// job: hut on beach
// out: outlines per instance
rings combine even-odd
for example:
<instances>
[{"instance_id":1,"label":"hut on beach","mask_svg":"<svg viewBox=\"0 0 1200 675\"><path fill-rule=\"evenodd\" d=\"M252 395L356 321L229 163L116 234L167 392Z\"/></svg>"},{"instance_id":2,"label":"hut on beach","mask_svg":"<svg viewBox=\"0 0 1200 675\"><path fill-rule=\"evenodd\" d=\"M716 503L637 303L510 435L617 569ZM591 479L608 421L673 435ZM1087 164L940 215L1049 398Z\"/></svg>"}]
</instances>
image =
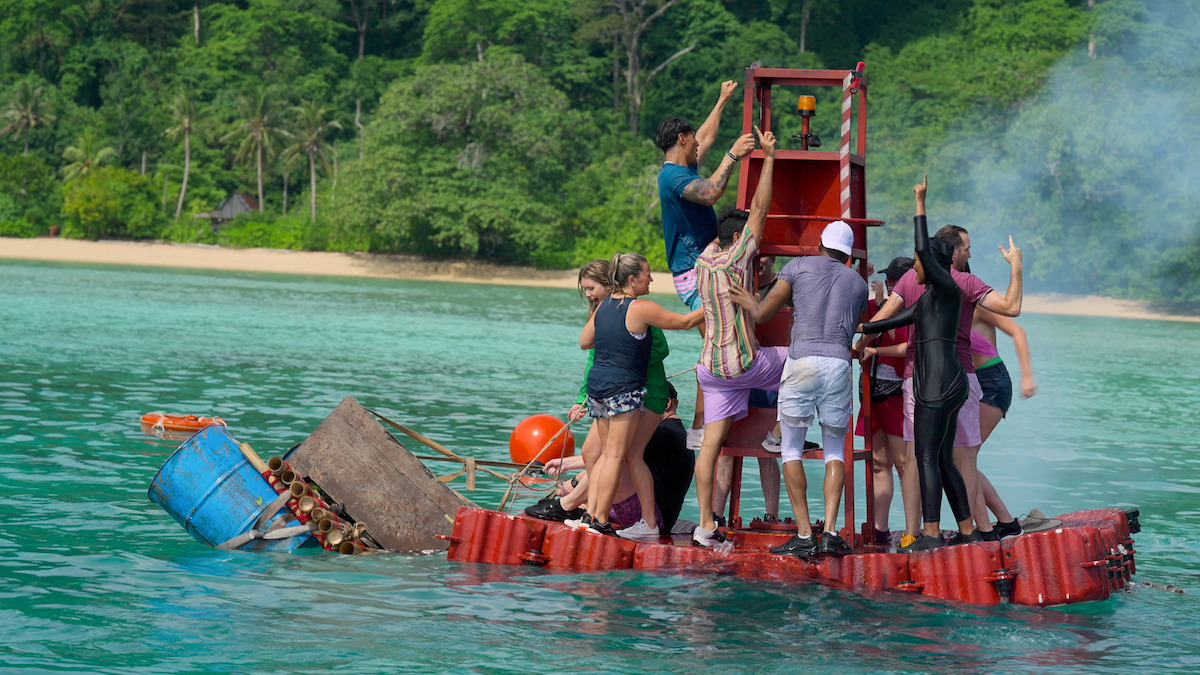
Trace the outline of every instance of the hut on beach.
<instances>
[{"instance_id":1,"label":"hut on beach","mask_svg":"<svg viewBox=\"0 0 1200 675\"><path fill-rule=\"evenodd\" d=\"M239 214L248 212L261 210L257 201L253 196L246 194L231 192L215 210L195 214L196 218L208 219L215 233L220 225L230 221Z\"/></svg>"}]
</instances>

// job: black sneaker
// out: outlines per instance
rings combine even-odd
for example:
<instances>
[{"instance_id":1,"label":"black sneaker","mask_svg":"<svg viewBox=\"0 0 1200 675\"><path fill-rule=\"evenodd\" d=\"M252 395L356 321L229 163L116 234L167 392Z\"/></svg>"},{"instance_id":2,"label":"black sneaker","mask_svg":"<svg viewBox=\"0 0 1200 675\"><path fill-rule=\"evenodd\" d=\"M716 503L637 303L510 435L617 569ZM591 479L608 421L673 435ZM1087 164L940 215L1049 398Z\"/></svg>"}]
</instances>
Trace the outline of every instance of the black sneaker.
<instances>
[{"instance_id":1,"label":"black sneaker","mask_svg":"<svg viewBox=\"0 0 1200 675\"><path fill-rule=\"evenodd\" d=\"M820 535L817 547L817 554L822 555L843 556L851 553L852 549L837 533L826 531Z\"/></svg>"},{"instance_id":2,"label":"black sneaker","mask_svg":"<svg viewBox=\"0 0 1200 675\"><path fill-rule=\"evenodd\" d=\"M530 517L557 522L564 522L570 519L580 519L586 513L584 509L578 508L572 511L566 511L561 505L561 499L554 497L547 497L540 500L535 504L525 508L524 513Z\"/></svg>"},{"instance_id":3,"label":"black sneaker","mask_svg":"<svg viewBox=\"0 0 1200 675\"><path fill-rule=\"evenodd\" d=\"M986 542L991 542L1000 541L1000 536L994 528L993 530L988 531L976 530L981 536L982 540Z\"/></svg>"},{"instance_id":4,"label":"black sneaker","mask_svg":"<svg viewBox=\"0 0 1200 675\"><path fill-rule=\"evenodd\" d=\"M892 540L890 529L888 530L881 530L873 528L874 532L874 540L875 544L890 544Z\"/></svg>"},{"instance_id":5,"label":"black sneaker","mask_svg":"<svg viewBox=\"0 0 1200 675\"><path fill-rule=\"evenodd\" d=\"M780 546L770 549L771 554L790 555L800 558L807 558L817 553L817 537L813 535L802 538L797 535L793 535L790 539Z\"/></svg>"},{"instance_id":6,"label":"black sneaker","mask_svg":"<svg viewBox=\"0 0 1200 675\"><path fill-rule=\"evenodd\" d=\"M805 440L803 448L804 451L817 450L822 447L817 443L812 441Z\"/></svg>"},{"instance_id":7,"label":"black sneaker","mask_svg":"<svg viewBox=\"0 0 1200 675\"><path fill-rule=\"evenodd\" d=\"M1010 522L997 522L993 531L997 533L1000 539L1012 537L1022 534L1022 529L1017 519L1015 519Z\"/></svg>"},{"instance_id":8,"label":"black sneaker","mask_svg":"<svg viewBox=\"0 0 1200 675\"><path fill-rule=\"evenodd\" d=\"M726 519L721 515L714 512L713 517L715 523L718 528L726 527L727 523Z\"/></svg>"},{"instance_id":9,"label":"black sneaker","mask_svg":"<svg viewBox=\"0 0 1200 675\"><path fill-rule=\"evenodd\" d=\"M595 519L592 519L588 524L589 531L594 533L614 537L620 537L611 523L602 523Z\"/></svg>"},{"instance_id":10,"label":"black sneaker","mask_svg":"<svg viewBox=\"0 0 1200 675\"><path fill-rule=\"evenodd\" d=\"M939 537L926 535L922 533L916 540L907 546L898 547L898 552L908 553L931 550L944 546L945 542Z\"/></svg>"},{"instance_id":11,"label":"black sneaker","mask_svg":"<svg viewBox=\"0 0 1200 675\"><path fill-rule=\"evenodd\" d=\"M982 542L983 538L981 534L977 529L969 535L964 535L960 532L956 532L946 541L946 545L953 546L970 543L975 543Z\"/></svg>"}]
</instances>

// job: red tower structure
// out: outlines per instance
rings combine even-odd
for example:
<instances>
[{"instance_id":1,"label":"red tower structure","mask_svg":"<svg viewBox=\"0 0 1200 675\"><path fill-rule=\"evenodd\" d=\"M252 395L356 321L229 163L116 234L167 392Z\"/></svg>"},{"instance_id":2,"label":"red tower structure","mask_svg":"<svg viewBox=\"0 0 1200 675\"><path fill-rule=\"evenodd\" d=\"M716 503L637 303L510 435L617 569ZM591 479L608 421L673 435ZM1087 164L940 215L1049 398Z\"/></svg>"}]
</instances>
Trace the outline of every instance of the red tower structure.
<instances>
[{"instance_id":1,"label":"red tower structure","mask_svg":"<svg viewBox=\"0 0 1200 675\"><path fill-rule=\"evenodd\" d=\"M759 255L798 256L819 254L820 235L827 224L840 219L849 224L855 236L850 262L866 277L868 228L883 225L883 221L866 218L865 181L866 155L867 82L862 61L854 70L821 70L750 68L746 69L743 133L750 133L755 125L764 131L773 129L772 87L833 87L841 89L840 142L836 151L818 151L821 142L809 130L810 119L815 112L812 97L802 97L797 110L802 117L801 150L776 150L774 189ZM751 408L748 416L733 425L721 455L733 457L733 481L730 496L730 525L738 529L742 524L739 512L743 457L779 457L763 449L760 443L776 423L774 409ZM868 433L863 450L854 451L853 433L846 438L846 475L843 537L852 542L855 531L854 490L855 462L864 461L867 522L873 526L874 512L870 439ZM757 148L741 161L737 207L747 209L756 190L763 161L763 152ZM756 333L763 346L787 346L793 313L786 306L773 319L757 327ZM805 451L805 459L822 459L822 450ZM773 527L757 520L750 524L752 529ZM865 417L869 410L869 399L858 414ZM826 524L827 528L836 529L836 524Z\"/></svg>"}]
</instances>

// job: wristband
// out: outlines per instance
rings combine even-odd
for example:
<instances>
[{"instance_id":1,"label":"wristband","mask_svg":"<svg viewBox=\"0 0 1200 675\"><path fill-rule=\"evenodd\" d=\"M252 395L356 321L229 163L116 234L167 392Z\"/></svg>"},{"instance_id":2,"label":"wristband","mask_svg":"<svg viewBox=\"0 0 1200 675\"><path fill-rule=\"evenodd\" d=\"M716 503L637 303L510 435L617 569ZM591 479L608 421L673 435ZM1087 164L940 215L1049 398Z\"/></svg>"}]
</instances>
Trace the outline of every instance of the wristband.
<instances>
[{"instance_id":1,"label":"wristband","mask_svg":"<svg viewBox=\"0 0 1200 675\"><path fill-rule=\"evenodd\" d=\"M739 161L739 158L735 157L731 152L727 151L726 156L730 159L735 162L735 163Z\"/></svg>"},{"instance_id":2,"label":"wristband","mask_svg":"<svg viewBox=\"0 0 1200 675\"><path fill-rule=\"evenodd\" d=\"M578 478L577 476L572 478L570 482L572 486L577 488L579 483Z\"/></svg>"}]
</instances>

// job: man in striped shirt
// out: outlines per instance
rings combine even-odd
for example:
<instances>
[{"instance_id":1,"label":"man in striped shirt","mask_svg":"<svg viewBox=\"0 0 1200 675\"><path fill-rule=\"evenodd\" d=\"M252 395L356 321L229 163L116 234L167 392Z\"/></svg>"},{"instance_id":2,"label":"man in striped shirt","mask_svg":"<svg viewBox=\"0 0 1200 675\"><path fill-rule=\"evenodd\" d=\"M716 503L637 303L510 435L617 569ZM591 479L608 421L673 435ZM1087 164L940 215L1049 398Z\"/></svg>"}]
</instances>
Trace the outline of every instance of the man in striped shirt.
<instances>
[{"instance_id":1,"label":"man in striped shirt","mask_svg":"<svg viewBox=\"0 0 1200 675\"><path fill-rule=\"evenodd\" d=\"M712 508L714 470L723 444L733 423L747 414L750 391L754 389L778 390L787 351L785 347L761 347L755 337L753 320L731 298L732 287L754 288L753 268L771 199L775 148L777 141L771 132L762 133L756 128L765 157L750 211L733 210L724 214L717 225L718 239L707 247L698 258L694 269L707 327L704 344L697 369L697 378L705 397L704 419L705 435L695 466L695 478L700 509L700 523L693 534L693 545L728 549L732 546L717 530Z\"/></svg>"}]
</instances>

